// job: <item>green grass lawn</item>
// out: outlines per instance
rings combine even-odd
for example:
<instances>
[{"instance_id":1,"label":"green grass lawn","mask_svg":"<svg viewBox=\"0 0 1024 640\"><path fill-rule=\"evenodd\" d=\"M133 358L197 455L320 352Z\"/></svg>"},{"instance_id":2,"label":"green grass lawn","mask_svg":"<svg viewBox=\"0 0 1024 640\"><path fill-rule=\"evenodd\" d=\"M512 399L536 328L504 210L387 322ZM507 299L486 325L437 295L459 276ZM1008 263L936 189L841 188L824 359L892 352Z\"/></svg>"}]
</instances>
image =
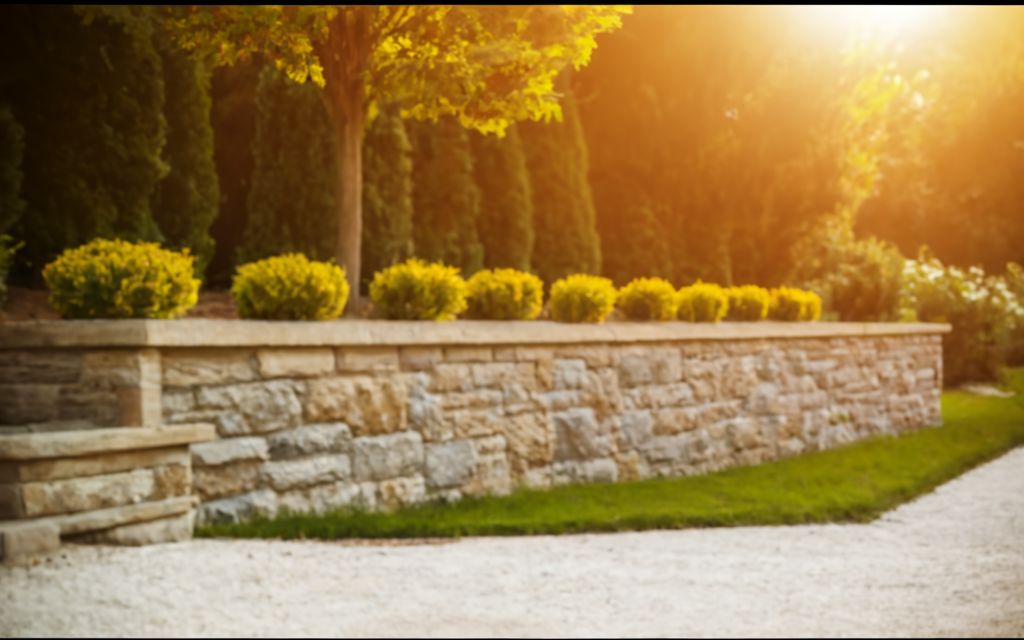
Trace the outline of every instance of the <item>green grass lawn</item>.
<instances>
[{"instance_id":1,"label":"green grass lawn","mask_svg":"<svg viewBox=\"0 0 1024 640\"><path fill-rule=\"evenodd\" d=\"M943 394L944 427L924 429L896 437L881 436L832 450L757 466L733 469L705 476L562 487L548 490L521 490L509 496L466 499L452 505L430 505L408 508L389 514L340 511L323 515L284 515L272 520L258 520L242 524L205 526L196 531L199 537L317 538L321 539L433 537L574 533L694 527L869 521L885 511L1015 447L1024 444L1024 368L1009 371L1005 385L1019 394L1009 399L982 397L953 391Z\"/></svg>"}]
</instances>

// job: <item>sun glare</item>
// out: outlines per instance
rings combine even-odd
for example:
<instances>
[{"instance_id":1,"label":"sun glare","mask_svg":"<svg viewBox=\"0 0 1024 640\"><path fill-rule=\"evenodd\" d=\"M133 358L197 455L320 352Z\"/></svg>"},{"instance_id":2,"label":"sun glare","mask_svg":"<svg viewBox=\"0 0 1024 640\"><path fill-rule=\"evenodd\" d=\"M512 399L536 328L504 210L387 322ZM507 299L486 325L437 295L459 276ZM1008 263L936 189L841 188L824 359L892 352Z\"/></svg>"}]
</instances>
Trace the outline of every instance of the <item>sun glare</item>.
<instances>
[{"instance_id":1,"label":"sun glare","mask_svg":"<svg viewBox=\"0 0 1024 640\"><path fill-rule=\"evenodd\" d=\"M811 27L827 32L868 32L878 35L894 37L905 36L935 20L947 8L942 6L914 5L862 5L860 6L805 6L796 9L802 19L808 22Z\"/></svg>"}]
</instances>

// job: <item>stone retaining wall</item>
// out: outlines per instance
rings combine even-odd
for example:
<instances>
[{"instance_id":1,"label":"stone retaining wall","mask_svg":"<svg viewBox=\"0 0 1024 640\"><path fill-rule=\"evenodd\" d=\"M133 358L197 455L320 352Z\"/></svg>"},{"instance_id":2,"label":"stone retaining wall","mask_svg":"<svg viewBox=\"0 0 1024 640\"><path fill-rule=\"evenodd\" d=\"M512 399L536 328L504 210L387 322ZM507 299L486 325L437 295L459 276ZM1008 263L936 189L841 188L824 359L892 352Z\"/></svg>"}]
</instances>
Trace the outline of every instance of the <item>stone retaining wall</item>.
<instances>
[{"instance_id":1,"label":"stone retaining wall","mask_svg":"<svg viewBox=\"0 0 1024 640\"><path fill-rule=\"evenodd\" d=\"M73 416L82 427L124 412L159 418L165 425L202 422L216 425L218 440L192 446L193 490L201 499L201 521L237 520L282 510L315 511L350 505L379 509L431 500L509 491L514 488L702 473L831 447L863 437L940 424L941 325L821 323L809 324L754 323L707 326L678 323L577 326L548 323L401 323L350 321L327 323L196 321L131 321L115 331L113 323L83 324L77 341L42 322L0 330L0 394L20 396L0 419L30 430L60 428L67 410L45 405L37 398L72 398L82 388L106 392ZM96 383L92 364L101 350L125 358L124 390L139 385L139 393L109 393L115 382ZM58 389L33 396L48 385Z\"/></svg>"}]
</instances>

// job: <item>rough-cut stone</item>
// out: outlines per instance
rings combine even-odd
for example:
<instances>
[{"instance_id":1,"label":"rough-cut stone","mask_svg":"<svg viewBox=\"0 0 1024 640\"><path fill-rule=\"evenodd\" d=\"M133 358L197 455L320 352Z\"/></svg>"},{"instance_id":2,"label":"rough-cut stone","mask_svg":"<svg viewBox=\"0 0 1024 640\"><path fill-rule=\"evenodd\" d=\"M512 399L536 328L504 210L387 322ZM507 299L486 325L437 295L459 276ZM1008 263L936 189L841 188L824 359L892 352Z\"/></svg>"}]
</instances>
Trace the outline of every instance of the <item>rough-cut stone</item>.
<instances>
[{"instance_id":1,"label":"rough-cut stone","mask_svg":"<svg viewBox=\"0 0 1024 640\"><path fill-rule=\"evenodd\" d=\"M61 387L55 384L18 384L8 385L0 385L0 413L0 424L19 424L57 420L60 416L60 401Z\"/></svg>"},{"instance_id":2,"label":"rough-cut stone","mask_svg":"<svg viewBox=\"0 0 1024 640\"><path fill-rule=\"evenodd\" d=\"M295 378L314 377L328 374L333 372L335 368L335 359L333 350L329 348L288 348L286 349L264 349L258 350L256 355L260 376L265 379L286 377Z\"/></svg>"},{"instance_id":3,"label":"rough-cut stone","mask_svg":"<svg viewBox=\"0 0 1024 640\"><path fill-rule=\"evenodd\" d=\"M577 389L583 387L586 381L587 366L585 361L581 359L561 359L553 361L552 380L554 389Z\"/></svg>"},{"instance_id":4,"label":"rough-cut stone","mask_svg":"<svg viewBox=\"0 0 1024 640\"><path fill-rule=\"evenodd\" d=\"M446 362L489 362L494 358L491 347L449 347L444 349L444 358Z\"/></svg>"},{"instance_id":5,"label":"rough-cut stone","mask_svg":"<svg viewBox=\"0 0 1024 640\"><path fill-rule=\"evenodd\" d=\"M58 384L73 383L77 381L80 375L82 364L82 352L74 350L13 350L5 351L0 359L0 384L13 384L36 383Z\"/></svg>"},{"instance_id":6,"label":"rough-cut stone","mask_svg":"<svg viewBox=\"0 0 1024 640\"><path fill-rule=\"evenodd\" d=\"M283 492L278 495L278 512L305 513L323 513L329 511L348 507L371 508L375 502L373 496L367 498L365 487L355 483L344 481L317 485Z\"/></svg>"},{"instance_id":7,"label":"rough-cut stone","mask_svg":"<svg viewBox=\"0 0 1024 640\"><path fill-rule=\"evenodd\" d=\"M271 461L264 464L263 475L266 482L274 489L280 491L301 487L349 479L351 475L351 462L348 454L333 454L293 460Z\"/></svg>"},{"instance_id":8,"label":"rough-cut stone","mask_svg":"<svg viewBox=\"0 0 1024 640\"><path fill-rule=\"evenodd\" d=\"M277 511L277 496L271 489L262 489L237 496L203 503L197 513L198 523L203 524L232 523L244 521L258 516L273 517Z\"/></svg>"},{"instance_id":9,"label":"rough-cut stone","mask_svg":"<svg viewBox=\"0 0 1024 640\"><path fill-rule=\"evenodd\" d=\"M135 503L151 499L166 497L157 495L153 469L139 469L127 472L44 482L32 482L21 485L21 489L25 518L98 509Z\"/></svg>"},{"instance_id":10,"label":"rough-cut stone","mask_svg":"<svg viewBox=\"0 0 1024 640\"><path fill-rule=\"evenodd\" d=\"M374 372L381 373L398 371L400 364L398 347L365 347L353 349L335 349L336 369L341 372Z\"/></svg>"},{"instance_id":11,"label":"rough-cut stone","mask_svg":"<svg viewBox=\"0 0 1024 640\"><path fill-rule=\"evenodd\" d=\"M418 392L410 395L408 403L408 424L409 428L420 433L424 441L438 441L450 439L454 433L454 427L444 419L444 413L440 402L437 397L423 392Z\"/></svg>"},{"instance_id":12,"label":"rough-cut stone","mask_svg":"<svg viewBox=\"0 0 1024 640\"><path fill-rule=\"evenodd\" d=\"M250 350L228 349L171 349L162 351L163 384L172 387L181 387L197 385L216 385L252 381L258 377L253 365L253 354Z\"/></svg>"},{"instance_id":13,"label":"rough-cut stone","mask_svg":"<svg viewBox=\"0 0 1024 640\"><path fill-rule=\"evenodd\" d=\"M399 350L399 360L402 371L420 371L433 369L438 364L444 361L443 350L439 347L401 347Z\"/></svg>"},{"instance_id":14,"label":"rough-cut stone","mask_svg":"<svg viewBox=\"0 0 1024 640\"><path fill-rule=\"evenodd\" d=\"M615 482L618 478L618 466L613 459L602 458L584 461L567 461L555 463L552 468L552 474L551 481L553 485L601 482Z\"/></svg>"},{"instance_id":15,"label":"rough-cut stone","mask_svg":"<svg viewBox=\"0 0 1024 640\"><path fill-rule=\"evenodd\" d=\"M427 445L425 449L426 484L432 488L441 488L462 486L472 475L476 464L474 444L466 439Z\"/></svg>"},{"instance_id":16,"label":"rough-cut stone","mask_svg":"<svg viewBox=\"0 0 1024 640\"><path fill-rule=\"evenodd\" d=\"M260 437L242 437L240 438L228 438L192 445L191 450L193 463L198 466L213 466L247 460L266 460L268 456L268 448L267 441Z\"/></svg>"},{"instance_id":17,"label":"rough-cut stone","mask_svg":"<svg viewBox=\"0 0 1024 640\"><path fill-rule=\"evenodd\" d=\"M19 563L29 560L34 557L55 551L60 547L60 529L54 522L25 521L3 523L0 527L0 559L6 563Z\"/></svg>"},{"instance_id":18,"label":"rough-cut stone","mask_svg":"<svg viewBox=\"0 0 1024 640\"><path fill-rule=\"evenodd\" d=\"M426 494L426 486L422 476L412 476L414 477L397 478L381 481L377 488L377 502L383 508L389 510L404 506L417 504L424 501Z\"/></svg>"},{"instance_id":19,"label":"rough-cut stone","mask_svg":"<svg viewBox=\"0 0 1024 640\"><path fill-rule=\"evenodd\" d=\"M609 430L601 427L595 418L593 409L573 409L552 415L555 435L555 460L584 459L609 456L615 448Z\"/></svg>"},{"instance_id":20,"label":"rough-cut stone","mask_svg":"<svg viewBox=\"0 0 1024 640\"><path fill-rule=\"evenodd\" d=\"M188 453L182 446L130 451L114 451L109 453L78 457L52 458L35 460L0 462L0 483L43 481L107 474L163 465L185 465L189 463Z\"/></svg>"},{"instance_id":21,"label":"rough-cut stone","mask_svg":"<svg viewBox=\"0 0 1024 640\"><path fill-rule=\"evenodd\" d=\"M134 546L174 542L179 542L191 539L194 526L194 511L183 514L146 522L131 524L83 535L80 541L107 544Z\"/></svg>"},{"instance_id":22,"label":"rough-cut stone","mask_svg":"<svg viewBox=\"0 0 1024 640\"><path fill-rule=\"evenodd\" d=\"M311 381L305 409L307 422L342 421L349 425L354 436L376 435L396 432L405 428L408 397L406 387L396 380L361 376L349 378L324 378Z\"/></svg>"},{"instance_id":23,"label":"rough-cut stone","mask_svg":"<svg viewBox=\"0 0 1024 640\"><path fill-rule=\"evenodd\" d=\"M418 433L405 432L391 435L358 438L354 439L353 467L355 479L359 481L382 480L404 476L409 476L422 472L424 454L422 440Z\"/></svg>"},{"instance_id":24,"label":"rough-cut stone","mask_svg":"<svg viewBox=\"0 0 1024 640\"><path fill-rule=\"evenodd\" d=\"M198 466L192 471L193 478L192 485L196 493L204 500L210 500L223 497L241 494L255 489L260 486L263 463L259 460L251 459L212 467Z\"/></svg>"},{"instance_id":25,"label":"rough-cut stone","mask_svg":"<svg viewBox=\"0 0 1024 640\"><path fill-rule=\"evenodd\" d=\"M525 413L504 419L507 429L505 433L511 472L521 476L530 468L549 464L554 454L554 432L549 419L546 415L534 413Z\"/></svg>"},{"instance_id":26,"label":"rough-cut stone","mask_svg":"<svg viewBox=\"0 0 1024 640\"><path fill-rule=\"evenodd\" d=\"M302 418L302 400L304 393L304 383L287 380L273 380L265 382L249 383L219 387L198 387L197 392L197 400L200 407L221 410L233 410L243 418L243 429L249 433L264 433L298 426Z\"/></svg>"},{"instance_id":27,"label":"rough-cut stone","mask_svg":"<svg viewBox=\"0 0 1024 640\"><path fill-rule=\"evenodd\" d=\"M620 427L628 447L635 448L639 447L649 441L653 434L653 426L654 422L650 411L646 410L641 410L637 411L627 411L620 415Z\"/></svg>"},{"instance_id":28,"label":"rough-cut stone","mask_svg":"<svg viewBox=\"0 0 1024 640\"><path fill-rule=\"evenodd\" d=\"M351 451L352 443L352 435L348 426L342 423L328 423L309 425L273 434L267 438L270 456L275 460L292 458L324 453L346 453Z\"/></svg>"}]
</instances>

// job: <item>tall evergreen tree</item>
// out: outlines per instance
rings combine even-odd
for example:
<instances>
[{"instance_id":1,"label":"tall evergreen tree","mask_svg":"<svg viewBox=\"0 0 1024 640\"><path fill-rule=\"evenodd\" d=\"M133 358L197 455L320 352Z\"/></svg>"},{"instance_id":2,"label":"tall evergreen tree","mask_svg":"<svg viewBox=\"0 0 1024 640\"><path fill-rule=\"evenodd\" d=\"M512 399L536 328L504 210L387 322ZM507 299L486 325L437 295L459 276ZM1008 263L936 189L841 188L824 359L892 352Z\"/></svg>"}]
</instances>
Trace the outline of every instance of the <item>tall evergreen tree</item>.
<instances>
[{"instance_id":1,"label":"tall evergreen tree","mask_svg":"<svg viewBox=\"0 0 1024 640\"><path fill-rule=\"evenodd\" d=\"M16 260L34 278L42 266L62 250L99 236L157 240L160 235L151 215L150 197L168 168L160 156L165 140L164 100L161 61L149 34L128 33L121 25L99 17L86 26L71 6L28 7L6 7L0 30L0 54L6 62L0 90L0 102L10 104L26 138L22 190L27 210L11 234L26 243Z\"/></svg>"},{"instance_id":2,"label":"tall evergreen tree","mask_svg":"<svg viewBox=\"0 0 1024 640\"><path fill-rule=\"evenodd\" d=\"M525 157L517 128L513 126L508 129L504 138L472 132L470 138L473 152L476 181L481 193L481 210L477 226L480 239L484 247L484 263L488 268L507 267L529 271L534 242L533 206Z\"/></svg>"},{"instance_id":3,"label":"tall evergreen tree","mask_svg":"<svg viewBox=\"0 0 1024 640\"><path fill-rule=\"evenodd\" d=\"M228 67L219 67L214 70L211 81L211 118L214 140L214 160L218 177L220 200L218 214L210 228L216 250L207 271L207 282L223 286L230 284L237 253L248 218L247 203L253 168L253 141L256 125L256 92L262 65L258 59L254 58Z\"/></svg>"},{"instance_id":4,"label":"tall evergreen tree","mask_svg":"<svg viewBox=\"0 0 1024 640\"><path fill-rule=\"evenodd\" d=\"M442 117L436 122L407 122L413 149L413 231L415 254L419 257L460 267L466 276L480 269L483 264L483 246L478 236L477 225L480 209L480 191L474 180L473 160L468 133L454 117Z\"/></svg>"},{"instance_id":5,"label":"tall evergreen tree","mask_svg":"<svg viewBox=\"0 0 1024 640\"><path fill-rule=\"evenodd\" d=\"M526 122L521 124L520 134L526 157L532 194L536 238L531 265L546 283L575 272L598 274L601 270L601 250L596 229L595 211L588 178L588 149L582 130L575 98L568 90L562 102L563 122L540 123Z\"/></svg>"},{"instance_id":6,"label":"tall evergreen tree","mask_svg":"<svg viewBox=\"0 0 1024 640\"><path fill-rule=\"evenodd\" d=\"M213 134L210 117L211 106L209 72L171 43L161 43L165 101L164 113L167 124L167 140L164 150L164 157L169 167L169 173L159 184L153 196L153 215L168 245L175 248L188 247L196 258L196 273L202 274L213 255L215 245L208 231L218 213L219 189L213 154Z\"/></svg>"},{"instance_id":7,"label":"tall evergreen tree","mask_svg":"<svg viewBox=\"0 0 1024 640\"><path fill-rule=\"evenodd\" d=\"M333 143L334 132L316 88L311 85L298 85L289 81L279 72L268 66L261 72L256 97L257 117L253 141L253 170L247 204L248 216L238 261L245 262L287 252L301 252L312 258L325 259L333 255L336 218L334 182L336 161Z\"/></svg>"},{"instance_id":8,"label":"tall evergreen tree","mask_svg":"<svg viewBox=\"0 0 1024 640\"><path fill-rule=\"evenodd\" d=\"M363 142L363 244L361 278L363 287L367 288L375 272L408 258L413 251L412 234L413 214L412 191L412 148L402 119L395 109L383 109L370 125Z\"/></svg>"},{"instance_id":9,"label":"tall evergreen tree","mask_svg":"<svg viewBox=\"0 0 1024 640\"><path fill-rule=\"evenodd\" d=\"M0 108L0 235L4 235L21 217L24 210L24 202L20 196L22 177L21 165L24 152L24 131L15 119L9 107L3 104Z\"/></svg>"}]
</instances>

